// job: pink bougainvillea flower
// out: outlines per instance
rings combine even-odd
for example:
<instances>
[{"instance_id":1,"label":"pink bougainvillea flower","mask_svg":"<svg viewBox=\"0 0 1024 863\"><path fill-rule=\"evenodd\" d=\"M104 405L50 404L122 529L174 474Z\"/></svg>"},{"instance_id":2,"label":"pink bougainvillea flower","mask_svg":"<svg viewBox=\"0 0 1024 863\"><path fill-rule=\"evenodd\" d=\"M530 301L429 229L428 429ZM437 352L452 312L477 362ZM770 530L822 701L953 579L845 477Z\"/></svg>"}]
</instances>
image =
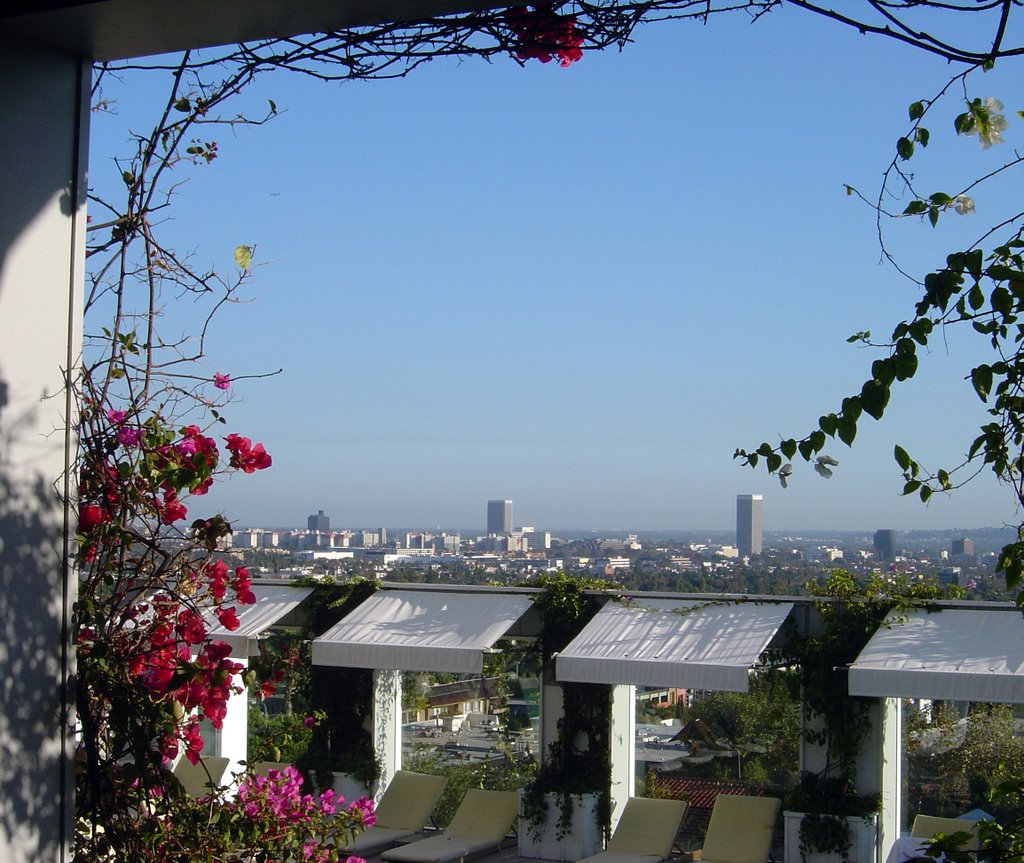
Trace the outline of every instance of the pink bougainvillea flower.
<instances>
[{"instance_id":1,"label":"pink bougainvillea flower","mask_svg":"<svg viewBox=\"0 0 1024 863\"><path fill-rule=\"evenodd\" d=\"M262 443L253 444L249 438L236 434L230 434L225 438L227 450L231 453L230 466L248 473L269 468L272 464L272 458L266 451Z\"/></svg>"},{"instance_id":2,"label":"pink bougainvillea flower","mask_svg":"<svg viewBox=\"0 0 1024 863\"><path fill-rule=\"evenodd\" d=\"M187 644L201 644L206 636L206 629L200 615L189 609L184 609L179 613L177 624L177 628L180 638Z\"/></svg>"},{"instance_id":3,"label":"pink bougainvillea flower","mask_svg":"<svg viewBox=\"0 0 1024 863\"><path fill-rule=\"evenodd\" d=\"M317 721L314 716L310 715L305 717L303 721L304 727L312 729L317 725Z\"/></svg>"},{"instance_id":4,"label":"pink bougainvillea flower","mask_svg":"<svg viewBox=\"0 0 1024 863\"><path fill-rule=\"evenodd\" d=\"M229 389L231 382L230 375L228 374L215 373L213 377L213 383L216 388L223 390Z\"/></svg>"},{"instance_id":5,"label":"pink bougainvillea flower","mask_svg":"<svg viewBox=\"0 0 1024 863\"><path fill-rule=\"evenodd\" d=\"M163 524L170 525L179 520L186 518L187 514L187 509L178 499L176 493L167 490L164 494L164 501L162 506L159 506L160 512L160 519Z\"/></svg>"},{"instance_id":6,"label":"pink bougainvillea flower","mask_svg":"<svg viewBox=\"0 0 1024 863\"><path fill-rule=\"evenodd\" d=\"M80 508L79 515L79 532L84 534L89 532L109 519L102 508L94 504L86 504Z\"/></svg>"},{"instance_id":7,"label":"pink bougainvillea flower","mask_svg":"<svg viewBox=\"0 0 1024 863\"><path fill-rule=\"evenodd\" d=\"M183 739L186 745L185 754L189 761L194 765L199 762L204 744L199 728L197 720L192 720L186 727L183 732Z\"/></svg>"},{"instance_id":8,"label":"pink bougainvillea flower","mask_svg":"<svg viewBox=\"0 0 1024 863\"><path fill-rule=\"evenodd\" d=\"M505 14L505 21L516 37L513 54L519 60L536 59L544 64L556 59L561 67L568 67L582 58L583 31L576 25L576 17L572 15L557 15L550 4L541 4L533 7L521 6L509 8Z\"/></svg>"},{"instance_id":9,"label":"pink bougainvillea flower","mask_svg":"<svg viewBox=\"0 0 1024 863\"><path fill-rule=\"evenodd\" d=\"M106 416L109 422L116 425L120 425L124 420L126 416L126 411L110 409L106 411Z\"/></svg>"},{"instance_id":10,"label":"pink bougainvillea flower","mask_svg":"<svg viewBox=\"0 0 1024 863\"><path fill-rule=\"evenodd\" d=\"M215 613L221 625L226 629L230 631L234 631L238 629L240 625L235 609L232 605L231 607L221 608L216 609Z\"/></svg>"},{"instance_id":11,"label":"pink bougainvillea flower","mask_svg":"<svg viewBox=\"0 0 1024 863\"><path fill-rule=\"evenodd\" d=\"M140 428L122 427L117 431L117 438L120 443L127 447L134 447L139 445L142 441L143 433Z\"/></svg>"}]
</instances>

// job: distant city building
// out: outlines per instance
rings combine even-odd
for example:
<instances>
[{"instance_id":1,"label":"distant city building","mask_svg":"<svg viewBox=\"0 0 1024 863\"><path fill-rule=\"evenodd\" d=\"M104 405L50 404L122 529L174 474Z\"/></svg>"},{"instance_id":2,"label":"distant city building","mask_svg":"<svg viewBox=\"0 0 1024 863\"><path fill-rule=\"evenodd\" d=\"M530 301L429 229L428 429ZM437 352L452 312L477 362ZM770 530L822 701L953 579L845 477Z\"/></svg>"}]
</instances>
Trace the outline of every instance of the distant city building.
<instances>
[{"instance_id":1,"label":"distant city building","mask_svg":"<svg viewBox=\"0 0 1024 863\"><path fill-rule=\"evenodd\" d=\"M368 548L378 547L381 544L380 533L372 531L363 530L355 532L353 538L357 547Z\"/></svg>"},{"instance_id":2,"label":"distant city building","mask_svg":"<svg viewBox=\"0 0 1024 863\"><path fill-rule=\"evenodd\" d=\"M894 561L896 548L896 531L891 529L882 529L874 531L873 544L875 554L878 559L884 561Z\"/></svg>"},{"instance_id":3,"label":"distant city building","mask_svg":"<svg viewBox=\"0 0 1024 863\"><path fill-rule=\"evenodd\" d=\"M307 521L307 529L312 532L323 533L327 533L330 529L330 520L321 508L317 514L308 516Z\"/></svg>"},{"instance_id":4,"label":"distant city building","mask_svg":"<svg viewBox=\"0 0 1024 863\"><path fill-rule=\"evenodd\" d=\"M512 532L513 521L512 516L512 500L488 500L487 505L487 534L507 534Z\"/></svg>"},{"instance_id":5,"label":"distant city building","mask_svg":"<svg viewBox=\"0 0 1024 863\"><path fill-rule=\"evenodd\" d=\"M737 545L740 556L745 557L761 554L763 545L762 535L763 531L763 495L757 494L737 495L736 513L737 533Z\"/></svg>"},{"instance_id":6,"label":"distant city building","mask_svg":"<svg viewBox=\"0 0 1024 863\"><path fill-rule=\"evenodd\" d=\"M956 539L952 541L952 554L955 556L975 556L975 544L973 540L965 537L965 538Z\"/></svg>"},{"instance_id":7,"label":"distant city building","mask_svg":"<svg viewBox=\"0 0 1024 863\"><path fill-rule=\"evenodd\" d=\"M459 534L451 534L444 533L434 537L434 547L436 551L456 554L460 554L461 538Z\"/></svg>"}]
</instances>

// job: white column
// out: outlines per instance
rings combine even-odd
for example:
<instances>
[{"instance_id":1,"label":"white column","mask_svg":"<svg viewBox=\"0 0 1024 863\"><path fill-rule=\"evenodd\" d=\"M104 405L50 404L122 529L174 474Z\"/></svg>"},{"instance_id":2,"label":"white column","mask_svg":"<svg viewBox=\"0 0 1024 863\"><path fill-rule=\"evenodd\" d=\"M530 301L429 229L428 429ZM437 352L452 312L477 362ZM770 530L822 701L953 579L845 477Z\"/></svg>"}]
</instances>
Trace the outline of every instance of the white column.
<instances>
[{"instance_id":1,"label":"white column","mask_svg":"<svg viewBox=\"0 0 1024 863\"><path fill-rule=\"evenodd\" d=\"M232 774L241 773L245 769L242 763L248 759L247 746L248 718L248 692L244 690L239 694L232 693L227 701L226 711L219 737L218 750L215 754L229 759L225 782L229 781ZM240 672L239 679L246 673L248 666L248 658L244 656L231 656L232 661L242 664L245 668Z\"/></svg>"},{"instance_id":2,"label":"white column","mask_svg":"<svg viewBox=\"0 0 1024 863\"><path fill-rule=\"evenodd\" d=\"M900 834L902 797L902 723L901 698L883 698L881 702L881 784L882 806L879 823L879 860L885 860L893 844Z\"/></svg>"},{"instance_id":3,"label":"white column","mask_svg":"<svg viewBox=\"0 0 1024 863\"><path fill-rule=\"evenodd\" d=\"M69 561L69 545L75 529L65 504L74 492L68 468L75 444L71 434L76 408L65 387L65 373L77 365L81 347L81 309L83 284L89 69L79 59L20 42L0 40L0 80L4 94L0 107L4 132L0 139L0 365L0 803L0 859L7 863L67 860L72 811L73 697L68 681L74 667L69 632L75 581Z\"/></svg>"},{"instance_id":4,"label":"white column","mask_svg":"<svg viewBox=\"0 0 1024 863\"><path fill-rule=\"evenodd\" d=\"M558 724L564 713L564 700L561 686L557 684L546 684L542 686L540 709L541 709L541 722L540 751L537 755L539 763L543 764L547 759L549 747L558 739Z\"/></svg>"},{"instance_id":5,"label":"white column","mask_svg":"<svg viewBox=\"0 0 1024 863\"><path fill-rule=\"evenodd\" d=\"M373 671L373 689L374 693L373 716L373 737L374 749L381 768L381 773L376 792L379 797L397 770L401 769L401 721L402 687L400 671L379 669Z\"/></svg>"},{"instance_id":6,"label":"white column","mask_svg":"<svg viewBox=\"0 0 1024 863\"><path fill-rule=\"evenodd\" d=\"M635 763L635 685L617 685L612 687L610 733L611 755L611 787L610 791L612 804L611 822L613 830L629 798L634 795L636 786Z\"/></svg>"}]
</instances>

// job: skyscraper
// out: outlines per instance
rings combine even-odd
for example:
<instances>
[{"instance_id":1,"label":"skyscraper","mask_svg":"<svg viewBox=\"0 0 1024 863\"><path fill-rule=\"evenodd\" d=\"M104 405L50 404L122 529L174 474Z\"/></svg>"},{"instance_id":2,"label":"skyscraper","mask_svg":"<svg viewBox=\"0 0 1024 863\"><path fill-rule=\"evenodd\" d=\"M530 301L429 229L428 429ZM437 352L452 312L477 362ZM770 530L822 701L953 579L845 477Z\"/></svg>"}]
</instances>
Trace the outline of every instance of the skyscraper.
<instances>
[{"instance_id":1,"label":"skyscraper","mask_svg":"<svg viewBox=\"0 0 1024 863\"><path fill-rule=\"evenodd\" d=\"M330 519L321 508L317 514L308 516L307 521L307 529L312 532L327 533L329 530Z\"/></svg>"},{"instance_id":2,"label":"skyscraper","mask_svg":"<svg viewBox=\"0 0 1024 863\"><path fill-rule=\"evenodd\" d=\"M972 539L966 537L952 540L952 554L955 556L973 556L975 553L975 545Z\"/></svg>"},{"instance_id":3,"label":"skyscraper","mask_svg":"<svg viewBox=\"0 0 1024 863\"><path fill-rule=\"evenodd\" d=\"M488 500L487 505L487 534L506 534L512 532L512 500Z\"/></svg>"},{"instance_id":4,"label":"skyscraper","mask_svg":"<svg viewBox=\"0 0 1024 863\"><path fill-rule=\"evenodd\" d=\"M737 545L740 556L749 556L762 554L763 510L763 495L757 494L737 495Z\"/></svg>"},{"instance_id":5,"label":"skyscraper","mask_svg":"<svg viewBox=\"0 0 1024 863\"><path fill-rule=\"evenodd\" d=\"M896 543L896 531L891 529L882 529L874 531L873 544L875 553L879 560L886 561L891 561L895 560Z\"/></svg>"}]
</instances>

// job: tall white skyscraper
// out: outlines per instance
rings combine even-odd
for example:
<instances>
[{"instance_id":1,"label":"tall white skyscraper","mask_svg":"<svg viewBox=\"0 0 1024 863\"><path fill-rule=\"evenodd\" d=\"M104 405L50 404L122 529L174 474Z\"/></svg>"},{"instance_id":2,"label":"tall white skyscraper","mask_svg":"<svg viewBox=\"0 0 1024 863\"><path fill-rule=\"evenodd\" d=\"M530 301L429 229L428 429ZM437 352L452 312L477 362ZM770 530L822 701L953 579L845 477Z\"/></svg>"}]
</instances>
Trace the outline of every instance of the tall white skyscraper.
<instances>
[{"instance_id":1,"label":"tall white skyscraper","mask_svg":"<svg viewBox=\"0 0 1024 863\"><path fill-rule=\"evenodd\" d=\"M762 554L763 509L763 494L737 495L736 519L737 523L737 545L740 556L749 556Z\"/></svg>"},{"instance_id":2,"label":"tall white skyscraper","mask_svg":"<svg viewBox=\"0 0 1024 863\"><path fill-rule=\"evenodd\" d=\"M487 505L487 534L507 534L512 532L512 500L488 500Z\"/></svg>"}]
</instances>

